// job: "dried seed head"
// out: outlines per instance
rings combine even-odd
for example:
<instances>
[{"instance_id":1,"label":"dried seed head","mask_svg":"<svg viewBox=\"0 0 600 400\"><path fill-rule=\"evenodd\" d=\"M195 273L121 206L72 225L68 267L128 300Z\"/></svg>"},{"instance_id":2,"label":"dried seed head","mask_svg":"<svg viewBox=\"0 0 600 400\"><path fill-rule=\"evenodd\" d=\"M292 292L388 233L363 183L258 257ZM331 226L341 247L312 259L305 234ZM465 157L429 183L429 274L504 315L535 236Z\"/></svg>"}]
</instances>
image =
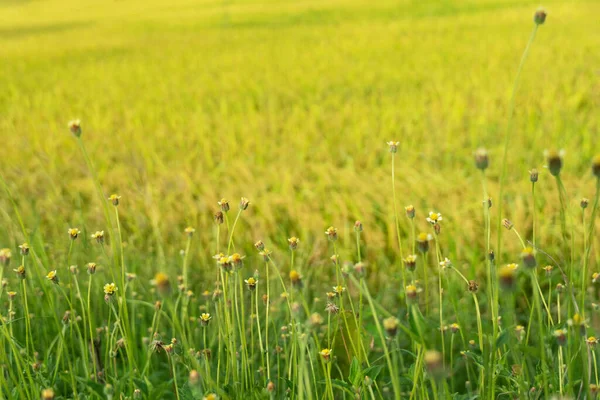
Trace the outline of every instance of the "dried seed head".
<instances>
[{"instance_id":1,"label":"dried seed head","mask_svg":"<svg viewBox=\"0 0 600 400\"><path fill-rule=\"evenodd\" d=\"M530 180L532 183L536 183L538 180L539 174L537 169L533 168L533 169L529 171L530 176Z\"/></svg>"},{"instance_id":2,"label":"dried seed head","mask_svg":"<svg viewBox=\"0 0 600 400\"><path fill-rule=\"evenodd\" d=\"M363 231L363 225L361 221L357 220L354 225L354 231L358 233Z\"/></svg>"},{"instance_id":3,"label":"dried seed head","mask_svg":"<svg viewBox=\"0 0 600 400\"><path fill-rule=\"evenodd\" d=\"M218 203L222 212L228 212L230 208L230 206L228 200L224 198L222 198Z\"/></svg>"},{"instance_id":4,"label":"dried seed head","mask_svg":"<svg viewBox=\"0 0 600 400\"><path fill-rule=\"evenodd\" d=\"M479 148L474 154L475 164L477 168L483 171L488 168L489 164L489 159L488 155L487 150L483 148Z\"/></svg>"},{"instance_id":5,"label":"dried seed head","mask_svg":"<svg viewBox=\"0 0 600 400\"><path fill-rule=\"evenodd\" d=\"M580 202L580 206L582 209L586 209L588 207L589 203L589 199L585 198L582 198Z\"/></svg>"},{"instance_id":6,"label":"dried seed head","mask_svg":"<svg viewBox=\"0 0 600 400\"><path fill-rule=\"evenodd\" d=\"M416 212L414 206L410 205L408 206L406 206L405 209L406 214L409 219L414 219L415 217Z\"/></svg>"},{"instance_id":7,"label":"dried seed head","mask_svg":"<svg viewBox=\"0 0 600 400\"><path fill-rule=\"evenodd\" d=\"M224 222L224 215L222 211L217 211L214 215L214 220L217 225L223 224Z\"/></svg>"},{"instance_id":8,"label":"dried seed head","mask_svg":"<svg viewBox=\"0 0 600 400\"><path fill-rule=\"evenodd\" d=\"M557 176L559 175L563 165L563 160L564 151L548 150L545 153L547 163L547 167L553 176Z\"/></svg>"},{"instance_id":9,"label":"dried seed head","mask_svg":"<svg viewBox=\"0 0 600 400\"><path fill-rule=\"evenodd\" d=\"M239 209L243 211L247 209L250 204L250 202L247 198L243 197L242 196L239 205Z\"/></svg>"},{"instance_id":10,"label":"dried seed head","mask_svg":"<svg viewBox=\"0 0 600 400\"><path fill-rule=\"evenodd\" d=\"M77 265L71 265L69 268L70 272L74 275L76 275L78 273L78 269Z\"/></svg>"},{"instance_id":11,"label":"dried seed head","mask_svg":"<svg viewBox=\"0 0 600 400\"><path fill-rule=\"evenodd\" d=\"M75 119L77 120L73 120L68 123L68 126L72 134L76 136L76 137L80 137L82 133L81 127L81 123L79 119Z\"/></svg>"},{"instance_id":12,"label":"dried seed head","mask_svg":"<svg viewBox=\"0 0 600 400\"><path fill-rule=\"evenodd\" d=\"M511 221L505 218L502 221L503 226L508 230L509 230L513 229L514 225Z\"/></svg>"},{"instance_id":13,"label":"dried seed head","mask_svg":"<svg viewBox=\"0 0 600 400\"><path fill-rule=\"evenodd\" d=\"M547 14L545 10L541 8L540 8L534 13L534 17L533 19L535 24L539 25L544 24L545 20L546 20Z\"/></svg>"},{"instance_id":14,"label":"dried seed head","mask_svg":"<svg viewBox=\"0 0 600 400\"><path fill-rule=\"evenodd\" d=\"M254 245L256 249L260 252L260 251L264 250L265 246L263 242L260 240L254 244Z\"/></svg>"},{"instance_id":15,"label":"dried seed head","mask_svg":"<svg viewBox=\"0 0 600 400\"><path fill-rule=\"evenodd\" d=\"M475 281L474 280L470 280L468 284L468 290L472 293L477 293L479 288L479 284Z\"/></svg>"},{"instance_id":16,"label":"dried seed head","mask_svg":"<svg viewBox=\"0 0 600 400\"><path fill-rule=\"evenodd\" d=\"M331 226L325 231L325 233L330 241L336 241L338 237L337 233L337 229Z\"/></svg>"},{"instance_id":17,"label":"dried seed head","mask_svg":"<svg viewBox=\"0 0 600 400\"><path fill-rule=\"evenodd\" d=\"M339 308L336 304L332 302L328 302L326 305L325 310L327 312L330 314L336 314L339 312Z\"/></svg>"},{"instance_id":18,"label":"dried seed head","mask_svg":"<svg viewBox=\"0 0 600 400\"><path fill-rule=\"evenodd\" d=\"M88 274L92 275L95 274L97 266L97 264L92 262L91 262L87 264L87 270Z\"/></svg>"},{"instance_id":19,"label":"dried seed head","mask_svg":"<svg viewBox=\"0 0 600 400\"><path fill-rule=\"evenodd\" d=\"M361 262L357 262L359 263L354 264L353 268L354 272L357 277L362 278L366 275L366 267L365 263Z\"/></svg>"}]
</instances>

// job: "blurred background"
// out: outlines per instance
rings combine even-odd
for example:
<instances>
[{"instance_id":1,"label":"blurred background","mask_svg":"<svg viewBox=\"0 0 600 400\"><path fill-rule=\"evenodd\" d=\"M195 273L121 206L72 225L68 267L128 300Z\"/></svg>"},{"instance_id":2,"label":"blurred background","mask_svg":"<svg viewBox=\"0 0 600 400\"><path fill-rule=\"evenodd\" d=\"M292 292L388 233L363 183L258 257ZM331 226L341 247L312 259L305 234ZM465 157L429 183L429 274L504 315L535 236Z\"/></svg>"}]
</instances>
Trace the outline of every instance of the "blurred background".
<instances>
[{"instance_id":1,"label":"blurred background","mask_svg":"<svg viewBox=\"0 0 600 400\"><path fill-rule=\"evenodd\" d=\"M300 260L309 265L322 265L331 253L323 231L331 224L339 229L342 255L354 254L352 226L357 218L364 223L365 251L372 265L397 261L390 173L391 159L386 140L397 140L396 177L399 210L412 203L417 210L417 230L431 229L424 220L430 209L443 213L443 250L459 262L477 266L484 256L481 174L474 166L473 153L479 146L488 148L491 161L487 176L495 228L498 204L503 201L505 213L526 237L531 228L530 168L539 168L540 244L549 247L560 238L559 203L554 181L544 168L544 149L565 149L563 177L576 219L580 197L593 197L595 183L589 168L593 154L599 152L600 42L597 20L599 1L545 1L548 18L538 31L522 75L508 155L507 188L503 199L497 198L510 95L519 61L534 25L532 17L540 2L509 0L446 1L286 0L199 0L35 1L1 0L0 5L0 173L7 183L32 237L22 238L13 207L4 193L0 196L0 247L12 247L26 239L46 249L50 261L68 251L68 227L84 230L86 246L92 231L106 229L102 207L82 155L66 124L72 119L81 118L84 141L106 194L118 193L122 196L120 209L132 269L154 271L181 264L178 255L185 242L184 227L195 226L198 239L193 261L199 272L216 249L213 215L221 198L229 199L235 212L241 195L252 201L236 230L238 249L254 256L253 243L259 239L283 253L292 234L301 238ZM512 237L505 241L507 252L521 247ZM410 229L402 213L401 227L407 241Z\"/></svg>"}]
</instances>

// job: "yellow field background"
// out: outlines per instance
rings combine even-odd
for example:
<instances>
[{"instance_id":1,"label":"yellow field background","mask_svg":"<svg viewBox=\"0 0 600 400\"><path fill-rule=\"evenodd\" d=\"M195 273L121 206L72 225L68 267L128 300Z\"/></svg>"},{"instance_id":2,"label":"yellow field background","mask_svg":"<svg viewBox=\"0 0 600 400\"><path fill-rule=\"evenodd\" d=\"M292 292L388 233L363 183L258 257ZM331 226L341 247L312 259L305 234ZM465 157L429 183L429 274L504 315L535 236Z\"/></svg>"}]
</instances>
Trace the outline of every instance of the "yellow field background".
<instances>
[{"instance_id":1,"label":"yellow field background","mask_svg":"<svg viewBox=\"0 0 600 400\"><path fill-rule=\"evenodd\" d=\"M362 219L370 260L393 258L394 236L388 140L401 141L397 167L398 206L415 205L420 230L428 229L424 220L429 209L442 212L444 243L461 262L481 260L484 235L480 173L473 167L472 152L481 145L490 151L489 188L494 204L492 215L496 218L498 186L510 95L518 64L533 26L532 17L538 1L183 1L4 0L0 2L0 172L9 184L28 227L55 253L67 252L67 227L76 226L88 233L104 228L102 210L87 169L66 122L74 118L82 119L83 139L96 166L105 192L122 194L121 214L129 250L152 270L168 265L184 244L183 227L195 226L206 254L214 252L213 213L221 196L229 199L236 210L240 195L253 202L239 228L237 243L248 252L257 239L283 247L291 234L301 237L305 262L319 264L326 248L325 227L335 225L350 248L353 220ZM528 169L539 168L539 242L549 250L560 235L558 201L554 180L544 169L543 150L553 148L566 150L563 174L575 220L582 217L577 206L582 196L593 198L595 182L589 168L591 157L600 150L598 108L600 101L600 35L598 29L599 1L547 1L548 19L539 30L523 71L509 152L505 213L526 237L531 226L531 202ZM10 204L4 194L0 198L0 239L5 247L20 236ZM520 243L508 239L507 248L517 250Z\"/></svg>"}]
</instances>

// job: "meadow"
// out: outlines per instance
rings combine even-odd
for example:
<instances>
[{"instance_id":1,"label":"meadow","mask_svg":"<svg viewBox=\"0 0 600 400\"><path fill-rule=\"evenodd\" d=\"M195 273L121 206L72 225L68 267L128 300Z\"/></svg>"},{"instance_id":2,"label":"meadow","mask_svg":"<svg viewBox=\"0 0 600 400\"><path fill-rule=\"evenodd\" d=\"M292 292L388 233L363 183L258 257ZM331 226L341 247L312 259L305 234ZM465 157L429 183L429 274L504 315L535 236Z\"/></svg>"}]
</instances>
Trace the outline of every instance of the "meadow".
<instances>
[{"instance_id":1,"label":"meadow","mask_svg":"<svg viewBox=\"0 0 600 400\"><path fill-rule=\"evenodd\" d=\"M0 227L0 398L280 399L595 398L599 391L596 338L600 333L598 206L600 179L599 107L600 39L593 22L600 9L600 2L545 1L546 23L533 17L540 4L528 1L262 1L205 0L27 1L0 1Z\"/></svg>"}]
</instances>

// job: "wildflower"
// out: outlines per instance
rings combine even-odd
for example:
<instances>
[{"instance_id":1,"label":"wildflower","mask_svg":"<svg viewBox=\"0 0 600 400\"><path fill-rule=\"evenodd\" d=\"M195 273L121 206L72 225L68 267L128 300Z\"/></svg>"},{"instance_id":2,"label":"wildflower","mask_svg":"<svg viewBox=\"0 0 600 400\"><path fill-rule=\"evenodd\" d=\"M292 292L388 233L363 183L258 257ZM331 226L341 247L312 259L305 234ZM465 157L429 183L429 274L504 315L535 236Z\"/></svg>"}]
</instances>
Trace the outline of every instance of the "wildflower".
<instances>
[{"instance_id":1,"label":"wildflower","mask_svg":"<svg viewBox=\"0 0 600 400\"><path fill-rule=\"evenodd\" d=\"M137 277L138 276L134 273L129 273L129 272L124 275L126 275L126 279L129 283L130 282L136 279Z\"/></svg>"},{"instance_id":2,"label":"wildflower","mask_svg":"<svg viewBox=\"0 0 600 400\"><path fill-rule=\"evenodd\" d=\"M598 339L593 336L591 336L586 339L586 341L587 345L591 347L596 347L594 346L598 343Z\"/></svg>"},{"instance_id":3,"label":"wildflower","mask_svg":"<svg viewBox=\"0 0 600 400\"><path fill-rule=\"evenodd\" d=\"M12 256L12 254L11 250L7 248L2 248L4 249L0 249L0 264L5 265L5 266L8 265Z\"/></svg>"},{"instance_id":4,"label":"wildflower","mask_svg":"<svg viewBox=\"0 0 600 400\"><path fill-rule=\"evenodd\" d=\"M293 236L294 237L288 238L288 240L289 248L292 250L296 250L300 241L297 237Z\"/></svg>"},{"instance_id":5,"label":"wildflower","mask_svg":"<svg viewBox=\"0 0 600 400\"><path fill-rule=\"evenodd\" d=\"M275 385L273 381L269 381L266 387L266 390L270 393L274 392L275 389Z\"/></svg>"},{"instance_id":6,"label":"wildflower","mask_svg":"<svg viewBox=\"0 0 600 400\"><path fill-rule=\"evenodd\" d=\"M69 271L74 275L76 275L78 273L78 269L77 265L72 265L69 267Z\"/></svg>"},{"instance_id":7,"label":"wildflower","mask_svg":"<svg viewBox=\"0 0 600 400\"><path fill-rule=\"evenodd\" d=\"M534 13L534 17L533 19L535 24L538 25L544 24L545 20L546 20L547 14L545 10L541 8L540 8Z\"/></svg>"},{"instance_id":8,"label":"wildflower","mask_svg":"<svg viewBox=\"0 0 600 400\"><path fill-rule=\"evenodd\" d=\"M396 336L399 323L398 319L394 317L389 317L383 320L383 325L385 330L390 337L392 337Z\"/></svg>"},{"instance_id":9,"label":"wildflower","mask_svg":"<svg viewBox=\"0 0 600 400\"><path fill-rule=\"evenodd\" d=\"M595 397L600 391L600 386L599 386L596 384L589 384L589 389L591 394Z\"/></svg>"},{"instance_id":10,"label":"wildflower","mask_svg":"<svg viewBox=\"0 0 600 400\"><path fill-rule=\"evenodd\" d=\"M109 296L113 296L118 289L115 283L108 283L104 285L103 289L105 294Z\"/></svg>"},{"instance_id":11,"label":"wildflower","mask_svg":"<svg viewBox=\"0 0 600 400\"><path fill-rule=\"evenodd\" d=\"M268 249L264 248L263 250L259 252L259 255L263 256L264 261L267 262L268 262L272 253L273 252Z\"/></svg>"},{"instance_id":12,"label":"wildflower","mask_svg":"<svg viewBox=\"0 0 600 400\"><path fill-rule=\"evenodd\" d=\"M194 234L196 230L192 227L189 227L189 226L184 229L184 233L189 237L192 237Z\"/></svg>"},{"instance_id":13,"label":"wildflower","mask_svg":"<svg viewBox=\"0 0 600 400\"><path fill-rule=\"evenodd\" d=\"M41 395L42 400L52 400L56 397L55 396L53 389L49 388L42 390Z\"/></svg>"},{"instance_id":14,"label":"wildflower","mask_svg":"<svg viewBox=\"0 0 600 400\"><path fill-rule=\"evenodd\" d=\"M513 263L514 264L508 264L499 269L498 273L500 285L509 290L513 289L515 281L515 275L518 265Z\"/></svg>"},{"instance_id":15,"label":"wildflower","mask_svg":"<svg viewBox=\"0 0 600 400\"><path fill-rule=\"evenodd\" d=\"M427 368L430 372L437 372L441 369L442 363L442 357L441 353L435 350L427 350L424 355L424 361Z\"/></svg>"},{"instance_id":16,"label":"wildflower","mask_svg":"<svg viewBox=\"0 0 600 400\"><path fill-rule=\"evenodd\" d=\"M456 323L452 323L450 326L450 328L452 333L456 333L460 330L460 326Z\"/></svg>"},{"instance_id":17,"label":"wildflower","mask_svg":"<svg viewBox=\"0 0 600 400\"><path fill-rule=\"evenodd\" d=\"M95 242L102 244L104 241L104 231L97 231L91 235L91 238L95 240L97 241Z\"/></svg>"},{"instance_id":18,"label":"wildflower","mask_svg":"<svg viewBox=\"0 0 600 400\"><path fill-rule=\"evenodd\" d=\"M214 220L217 225L220 225L224 223L224 215L222 211L219 211L214 214Z\"/></svg>"},{"instance_id":19,"label":"wildflower","mask_svg":"<svg viewBox=\"0 0 600 400\"><path fill-rule=\"evenodd\" d=\"M330 314L336 314L339 312L339 308L336 304L332 302L328 302L326 305L325 310L326 311Z\"/></svg>"},{"instance_id":20,"label":"wildflower","mask_svg":"<svg viewBox=\"0 0 600 400\"><path fill-rule=\"evenodd\" d=\"M355 274L360 278L364 277L366 274L366 267L365 263L361 262L357 262L359 263L354 264L353 269Z\"/></svg>"},{"instance_id":21,"label":"wildflower","mask_svg":"<svg viewBox=\"0 0 600 400\"><path fill-rule=\"evenodd\" d=\"M324 348L326 349L322 349L319 353L325 362L331 361L330 360L330 358L332 354L333 350L332 349Z\"/></svg>"},{"instance_id":22,"label":"wildflower","mask_svg":"<svg viewBox=\"0 0 600 400\"><path fill-rule=\"evenodd\" d=\"M239 205L239 209L243 211L247 209L250 204L250 202L247 198L243 197L242 196Z\"/></svg>"},{"instance_id":23,"label":"wildflower","mask_svg":"<svg viewBox=\"0 0 600 400\"><path fill-rule=\"evenodd\" d=\"M346 288L340 285L338 285L333 287L333 292L339 297L345 292Z\"/></svg>"},{"instance_id":24,"label":"wildflower","mask_svg":"<svg viewBox=\"0 0 600 400\"><path fill-rule=\"evenodd\" d=\"M330 241L336 241L338 236L337 233L337 229L331 226L325 231L325 233Z\"/></svg>"},{"instance_id":25,"label":"wildflower","mask_svg":"<svg viewBox=\"0 0 600 400\"><path fill-rule=\"evenodd\" d=\"M302 278L300 274L295 270L291 270L289 274L289 277L291 282L293 286L297 287L301 287L302 285Z\"/></svg>"},{"instance_id":26,"label":"wildflower","mask_svg":"<svg viewBox=\"0 0 600 400\"><path fill-rule=\"evenodd\" d=\"M93 262L91 262L87 264L87 271L89 275L91 275L95 274L96 268L97 268L97 264Z\"/></svg>"},{"instance_id":27,"label":"wildflower","mask_svg":"<svg viewBox=\"0 0 600 400\"><path fill-rule=\"evenodd\" d=\"M448 258L445 258L444 260L439 263L440 267L443 269L444 269L452 267L453 264L452 263Z\"/></svg>"},{"instance_id":28,"label":"wildflower","mask_svg":"<svg viewBox=\"0 0 600 400\"><path fill-rule=\"evenodd\" d=\"M599 179L600 179L600 154L597 154L592 161L592 172L595 177Z\"/></svg>"},{"instance_id":29,"label":"wildflower","mask_svg":"<svg viewBox=\"0 0 600 400\"><path fill-rule=\"evenodd\" d=\"M589 199L585 198L582 198L580 202L580 206L582 209L586 209L588 207L589 203Z\"/></svg>"},{"instance_id":30,"label":"wildflower","mask_svg":"<svg viewBox=\"0 0 600 400\"><path fill-rule=\"evenodd\" d=\"M405 289L406 295L406 297L410 300L414 300L417 298L418 292L417 288L415 285L411 284L409 285L407 285Z\"/></svg>"},{"instance_id":31,"label":"wildflower","mask_svg":"<svg viewBox=\"0 0 600 400\"><path fill-rule=\"evenodd\" d=\"M165 344L160 340L156 339L155 341L154 339L150 345L150 350L153 352L160 353L160 351L164 348Z\"/></svg>"},{"instance_id":32,"label":"wildflower","mask_svg":"<svg viewBox=\"0 0 600 400\"><path fill-rule=\"evenodd\" d=\"M509 230L513 229L514 225L511 221L505 218L502 221L503 226L508 230Z\"/></svg>"},{"instance_id":33,"label":"wildflower","mask_svg":"<svg viewBox=\"0 0 600 400\"><path fill-rule=\"evenodd\" d=\"M258 281L258 280L253 277L250 277L244 281L246 284L249 290L254 291L256 288Z\"/></svg>"},{"instance_id":34,"label":"wildflower","mask_svg":"<svg viewBox=\"0 0 600 400\"><path fill-rule=\"evenodd\" d=\"M194 386L197 385L200 381L200 375L197 370L194 369L190 371L189 376L189 383Z\"/></svg>"},{"instance_id":35,"label":"wildflower","mask_svg":"<svg viewBox=\"0 0 600 400\"><path fill-rule=\"evenodd\" d=\"M122 197L116 194L113 194L109 196L108 200L112 202L113 206L118 206L121 198Z\"/></svg>"},{"instance_id":36,"label":"wildflower","mask_svg":"<svg viewBox=\"0 0 600 400\"><path fill-rule=\"evenodd\" d=\"M415 209L413 205L408 205L410 206L406 206L405 209L406 214L409 219L414 219L416 214Z\"/></svg>"},{"instance_id":37,"label":"wildflower","mask_svg":"<svg viewBox=\"0 0 600 400\"><path fill-rule=\"evenodd\" d=\"M563 329L558 329L554 331L553 334L559 345L562 346L566 343L566 331Z\"/></svg>"},{"instance_id":38,"label":"wildflower","mask_svg":"<svg viewBox=\"0 0 600 400\"><path fill-rule=\"evenodd\" d=\"M426 218L427 222L428 222L433 225L435 225L442 221L443 218L442 217L441 213L437 213L432 211L429 212L429 217Z\"/></svg>"},{"instance_id":39,"label":"wildflower","mask_svg":"<svg viewBox=\"0 0 600 400\"><path fill-rule=\"evenodd\" d=\"M17 293L18 292L12 291L8 291L7 294L9 301L11 301L16 297Z\"/></svg>"},{"instance_id":40,"label":"wildflower","mask_svg":"<svg viewBox=\"0 0 600 400\"><path fill-rule=\"evenodd\" d=\"M521 255L524 265L530 268L534 268L537 264L535 256L535 251L532 247L527 247L522 250Z\"/></svg>"},{"instance_id":41,"label":"wildflower","mask_svg":"<svg viewBox=\"0 0 600 400\"><path fill-rule=\"evenodd\" d=\"M141 399L142 397L142 391L139 389L135 389L133 394L133 398L136 399Z\"/></svg>"},{"instance_id":42,"label":"wildflower","mask_svg":"<svg viewBox=\"0 0 600 400\"><path fill-rule=\"evenodd\" d=\"M547 162L547 167L552 175L555 177L559 175L563 165L563 161L564 151L547 150L544 152Z\"/></svg>"},{"instance_id":43,"label":"wildflower","mask_svg":"<svg viewBox=\"0 0 600 400\"><path fill-rule=\"evenodd\" d=\"M475 164L477 168L483 171L488 168L489 164L489 159L488 155L487 150L483 148L479 148L475 153L474 156L475 160Z\"/></svg>"},{"instance_id":44,"label":"wildflower","mask_svg":"<svg viewBox=\"0 0 600 400\"><path fill-rule=\"evenodd\" d=\"M431 234L424 233L420 233L417 237L416 241L420 251L425 254L429 249L429 243L432 239L433 238Z\"/></svg>"},{"instance_id":45,"label":"wildflower","mask_svg":"<svg viewBox=\"0 0 600 400\"><path fill-rule=\"evenodd\" d=\"M153 284L160 290L158 291L164 292L168 291L170 288L170 284L169 277L165 273L159 272L157 274L156 272L154 279L152 280L152 284Z\"/></svg>"},{"instance_id":46,"label":"wildflower","mask_svg":"<svg viewBox=\"0 0 600 400\"><path fill-rule=\"evenodd\" d=\"M22 265L21 264L18 268L13 270L13 271L17 273L18 277L21 279L25 279L26 277L26 270L24 266Z\"/></svg>"},{"instance_id":47,"label":"wildflower","mask_svg":"<svg viewBox=\"0 0 600 400\"><path fill-rule=\"evenodd\" d=\"M532 183L536 183L538 181L539 173L537 169L533 168L533 169L529 171L530 176L530 180Z\"/></svg>"},{"instance_id":48,"label":"wildflower","mask_svg":"<svg viewBox=\"0 0 600 400\"><path fill-rule=\"evenodd\" d=\"M230 210L230 206L228 200L224 198L218 202L218 204L220 207L222 212L227 212Z\"/></svg>"},{"instance_id":49,"label":"wildflower","mask_svg":"<svg viewBox=\"0 0 600 400\"><path fill-rule=\"evenodd\" d=\"M493 263L495 259L495 254L493 250L490 250L488 254L488 258L491 263Z\"/></svg>"},{"instance_id":50,"label":"wildflower","mask_svg":"<svg viewBox=\"0 0 600 400\"><path fill-rule=\"evenodd\" d=\"M580 314L576 313L572 318L567 321L570 326L577 327L579 328L579 333L583 336L586 332L587 320L583 318Z\"/></svg>"},{"instance_id":51,"label":"wildflower","mask_svg":"<svg viewBox=\"0 0 600 400\"><path fill-rule=\"evenodd\" d=\"M336 296L336 293L332 292L326 292L326 295L329 300L333 300Z\"/></svg>"},{"instance_id":52,"label":"wildflower","mask_svg":"<svg viewBox=\"0 0 600 400\"><path fill-rule=\"evenodd\" d=\"M256 249L260 252L260 251L264 250L265 247L263 242L260 240L259 239L254 245Z\"/></svg>"},{"instance_id":53,"label":"wildflower","mask_svg":"<svg viewBox=\"0 0 600 400\"><path fill-rule=\"evenodd\" d=\"M357 220L356 222L355 220L354 228L355 232L362 232L363 230L363 225L361 221Z\"/></svg>"},{"instance_id":54,"label":"wildflower","mask_svg":"<svg viewBox=\"0 0 600 400\"><path fill-rule=\"evenodd\" d=\"M468 284L468 290L472 293L477 293L479 288L479 284L475 281L474 280L470 280Z\"/></svg>"},{"instance_id":55,"label":"wildflower","mask_svg":"<svg viewBox=\"0 0 600 400\"><path fill-rule=\"evenodd\" d=\"M387 144L389 147L389 151L392 153L396 153L399 145L400 145L400 142L396 141L388 141Z\"/></svg>"},{"instance_id":56,"label":"wildflower","mask_svg":"<svg viewBox=\"0 0 600 400\"><path fill-rule=\"evenodd\" d=\"M242 256L238 253L235 253L229 257L229 262L235 267L239 269L240 268L243 266L243 260L245 257L246 256Z\"/></svg>"},{"instance_id":57,"label":"wildflower","mask_svg":"<svg viewBox=\"0 0 600 400\"><path fill-rule=\"evenodd\" d=\"M333 254L330 258L330 259L334 265L337 265L339 260L339 254Z\"/></svg>"},{"instance_id":58,"label":"wildflower","mask_svg":"<svg viewBox=\"0 0 600 400\"><path fill-rule=\"evenodd\" d=\"M321 325L324 321L323 317L319 314L318 313L315 313L311 314L309 319L310 325L315 326Z\"/></svg>"},{"instance_id":59,"label":"wildflower","mask_svg":"<svg viewBox=\"0 0 600 400\"><path fill-rule=\"evenodd\" d=\"M600 282L600 273L595 272L595 273L592 274L592 283L596 283Z\"/></svg>"},{"instance_id":60,"label":"wildflower","mask_svg":"<svg viewBox=\"0 0 600 400\"><path fill-rule=\"evenodd\" d=\"M559 283L556 285L556 289L558 293L562 293L564 290L564 285L560 283Z\"/></svg>"},{"instance_id":61,"label":"wildflower","mask_svg":"<svg viewBox=\"0 0 600 400\"><path fill-rule=\"evenodd\" d=\"M515 332L519 341L521 341L525 335L525 329L523 325L517 325L515 328Z\"/></svg>"},{"instance_id":62,"label":"wildflower","mask_svg":"<svg viewBox=\"0 0 600 400\"><path fill-rule=\"evenodd\" d=\"M60 283L59 282L59 281L56 270L53 270L49 272L48 273L46 276L47 279L56 284Z\"/></svg>"},{"instance_id":63,"label":"wildflower","mask_svg":"<svg viewBox=\"0 0 600 400\"><path fill-rule=\"evenodd\" d=\"M81 127L81 123L79 119L75 119L77 120L73 120L69 121L68 126L72 134L77 137L80 137L82 132Z\"/></svg>"},{"instance_id":64,"label":"wildflower","mask_svg":"<svg viewBox=\"0 0 600 400\"><path fill-rule=\"evenodd\" d=\"M63 324L68 325L71 321L71 311L67 310L64 314L62 318L62 320Z\"/></svg>"},{"instance_id":65,"label":"wildflower","mask_svg":"<svg viewBox=\"0 0 600 400\"><path fill-rule=\"evenodd\" d=\"M20 250L21 255L25 256L29 255L30 249L29 245L26 243L24 243L18 246Z\"/></svg>"},{"instance_id":66,"label":"wildflower","mask_svg":"<svg viewBox=\"0 0 600 400\"><path fill-rule=\"evenodd\" d=\"M546 265L548 266L543 267L544 272L545 270L546 276L551 276L551 275L553 268L551 265Z\"/></svg>"},{"instance_id":67,"label":"wildflower","mask_svg":"<svg viewBox=\"0 0 600 400\"><path fill-rule=\"evenodd\" d=\"M199 320L202 326L207 326L212 318L212 316L208 313L202 313L199 318Z\"/></svg>"},{"instance_id":68,"label":"wildflower","mask_svg":"<svg viewBox=\"0 0 600 400\"><path fill-rule=\"evenodd\" d=\"M203 397L203 400L218 400L218 399L217 395L213 393L210 393Z\"/></svg>"}]
</instances>

